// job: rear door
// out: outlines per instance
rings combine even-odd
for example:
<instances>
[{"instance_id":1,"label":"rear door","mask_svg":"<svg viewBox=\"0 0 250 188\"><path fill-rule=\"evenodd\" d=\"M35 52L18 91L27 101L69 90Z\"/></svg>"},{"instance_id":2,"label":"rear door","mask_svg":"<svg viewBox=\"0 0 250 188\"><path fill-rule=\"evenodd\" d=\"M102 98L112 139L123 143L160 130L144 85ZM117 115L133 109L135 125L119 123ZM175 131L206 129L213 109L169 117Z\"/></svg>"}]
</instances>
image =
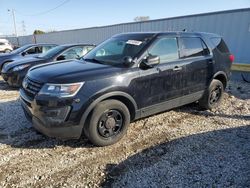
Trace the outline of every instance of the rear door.
<instances>
[{"instance_id":1,"label":"rear door","mask_svg":"<svg viewBox=\"0 0 250 188\"><path fill-rule=\"evenodd\" d=\"M214 60L209 50L206 45L201 38L197 37L180 37L179 40L180 52L180 56L183 61L185 64L186 68L184 73L183 86L183 95L185 95L194 94L198 92L203 91L208 87L210 78L211 78L213 72L213 68Z\"/></svg>"}]
</instances>

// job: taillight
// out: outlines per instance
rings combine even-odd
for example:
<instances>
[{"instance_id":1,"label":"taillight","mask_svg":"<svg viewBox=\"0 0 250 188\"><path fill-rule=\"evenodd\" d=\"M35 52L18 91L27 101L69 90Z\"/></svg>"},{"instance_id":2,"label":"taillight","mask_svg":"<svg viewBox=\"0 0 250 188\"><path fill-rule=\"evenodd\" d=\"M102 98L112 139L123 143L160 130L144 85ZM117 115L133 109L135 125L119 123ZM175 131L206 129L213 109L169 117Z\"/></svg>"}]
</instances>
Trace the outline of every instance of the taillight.
<instances>
[{"instance_id":1,"label":"taillight","mask_svg":"<svg viewBox=\"0 0 250 188\"><path fill-rule=\"evenodd\" d=\"M231 62L234 62L235 58L234 55L230 54L232 55L229 55L229 58Z\"/></svg>"}]
</instances>

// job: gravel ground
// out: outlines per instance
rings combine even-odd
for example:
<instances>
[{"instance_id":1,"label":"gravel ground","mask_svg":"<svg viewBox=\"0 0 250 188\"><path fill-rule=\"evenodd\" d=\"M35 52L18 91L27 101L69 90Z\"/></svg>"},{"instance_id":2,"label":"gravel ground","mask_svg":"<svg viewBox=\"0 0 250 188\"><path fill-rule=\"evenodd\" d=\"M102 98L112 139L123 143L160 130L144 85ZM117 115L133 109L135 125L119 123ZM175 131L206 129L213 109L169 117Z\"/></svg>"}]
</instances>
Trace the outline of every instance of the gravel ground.
<instances>
[{"instance_id":1,"label":"gravel ground","mask_svg":"<svg viewBox=\"0 0 250 188\"><path fill-rule=\"evenodd\" d=\"M26 120L20 106L17 90L11 90L0 78L0 187L123 187L250 187L250 84L237 82L230 82L222 104L213 111L199 111L197 105L193 104L134 122L130 127L126 136L118 143L112 146L100 148L94 147L85 139L65 142L48 138L36 132Z\"/></svg>"}]
</instances>

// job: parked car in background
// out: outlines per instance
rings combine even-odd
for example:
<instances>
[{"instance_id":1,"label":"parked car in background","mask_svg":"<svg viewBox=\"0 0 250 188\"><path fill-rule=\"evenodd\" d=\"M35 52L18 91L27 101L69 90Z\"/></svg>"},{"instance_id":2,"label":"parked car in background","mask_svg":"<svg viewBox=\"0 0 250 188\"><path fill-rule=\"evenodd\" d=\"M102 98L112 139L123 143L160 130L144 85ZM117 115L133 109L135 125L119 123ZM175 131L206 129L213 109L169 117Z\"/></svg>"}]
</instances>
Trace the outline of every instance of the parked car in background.
<instances>
[{"instance_id":1,"label":"parked car in background","mask_svg":"<svg viewBox=\"0 0 250 188\"><path fill-rule=\"evenodd\" d=\"M75 60L65 61L54 64L45 64L32 68L27 75L20 90L20 96L23 108L27 118L31 120L36 129L48 136L64 139L78 139L83 133L92 143L98 146L103 146L114 144L124 136L130 122L140 118L148 116L190 103L197 101L203 109L211 109L219 105L230 74L230 68L234 58L230 53L225 43L221 37L215 34L178 32L167 32L165 33L134 33L122 34L115 36L101 44L84 56L84 60Z\"/></svg>"},{"instance_id":2,"label":"parked car in background","mask_svg":"<svg viewBox=\"0 0 250 188\"><path fill-rule=\"evenodd\" d=\"M54 62L62 60L66 60L80 58L90 51L90 50L94 48L94 45L90 44L68 44L64 45L58 46L38 56L18 60L5 64L2 69L1 74L4 80L11 86L16 87L20 87L23 79L30 68L36 65L38 65L44 63Z\"/></svg>"},{"instance_id":3,"label":"parked car in background","mask_svg":"<svg viewBox=\"0 0 250 188\"><path fill-rule=\"evenodd\" d=\"M10 53L13 49L12 45L10 43L7 39L0 39L0 53Z\"/></svg>"},{"instance_id":4,"label":"parked car in background","mask_svg":"<svg viewBox=\"0 0 250 188\"><path fill-rule=\"evenodd\" d=\"M28 44L14 50L10 53L4 54L0 54L0 71L5 63L8 63L13 61L19 59L26 57L37 56L40 54L44 53L54 47L58 45L55 44Z\"/></svg>"}]
</instances>

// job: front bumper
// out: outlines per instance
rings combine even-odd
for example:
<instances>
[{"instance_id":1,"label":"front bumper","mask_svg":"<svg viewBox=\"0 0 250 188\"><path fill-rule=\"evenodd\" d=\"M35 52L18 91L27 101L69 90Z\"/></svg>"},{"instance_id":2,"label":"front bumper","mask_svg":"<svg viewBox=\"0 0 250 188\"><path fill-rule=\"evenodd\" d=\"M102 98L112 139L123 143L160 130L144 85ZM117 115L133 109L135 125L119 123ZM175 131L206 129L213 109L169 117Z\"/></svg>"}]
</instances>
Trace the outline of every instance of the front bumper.
<instances>
[{"instance_id":1,"label":"front bumper","mask_svg":"<svg viewBox=\"0 0 250 188\"><path fill-rule=\"evenodd\" d=\"M34 128L43 134L50 137L58 138L63 140L74 139L78 139L80 138L82 134L82 130L83 126L81 125L72 124L72 121L71 123L66 121L67 118L70 112L70 106L51 108L52 107L45 107L38 105L36 101L31 101L25 94L21 88L20 93L20 98L23 110L27 119L31 121Z\"/></svg>"}]
</instances>

